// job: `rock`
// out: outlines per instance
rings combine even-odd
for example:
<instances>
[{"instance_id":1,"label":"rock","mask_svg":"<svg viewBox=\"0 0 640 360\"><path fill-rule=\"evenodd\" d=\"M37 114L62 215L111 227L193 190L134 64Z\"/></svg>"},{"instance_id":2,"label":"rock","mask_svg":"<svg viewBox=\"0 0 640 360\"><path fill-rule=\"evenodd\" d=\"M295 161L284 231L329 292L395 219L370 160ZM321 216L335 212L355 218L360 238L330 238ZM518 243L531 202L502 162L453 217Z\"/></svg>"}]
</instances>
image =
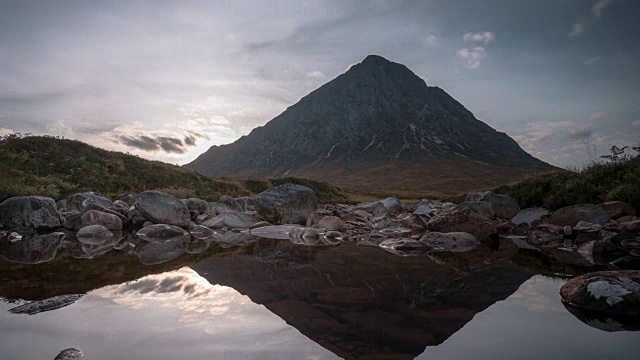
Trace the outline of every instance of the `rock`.
<instances>
[{"instance_id":1,"label":"rock","mask_svg":"<svg viewBox=\"0 0 640 360\"><path fill-rule=\"evenodd\" d=\"M406 256L423 255L431 252L435 249L429 245L423 242L411 239L405 238L399 239L387 239L381 242L378 246L388 251L397 255Z\"/></svg>"},{"instance_id":2,"label":"rock","mask_svg":"<svg viewBox=\"0 0 640 360\"><path fill-rule=\"evenodd\" d=\"M117 199L126 203L130 206L134 206L134 205L138 198L138 195L133 193L129 193Z\"/></svg>"},{"instance_id":3,"label":"rock","mask_svg":"<svg viewBox=\"0 0 640 360\"><path fill-rule=\"evenodd\" d=\"M479 244L475 236L471 234L463 232L442 233L438 232L429 232L420 238L420 241L432 247L434 251L466 252L474 249Z\"/></svg>"},{"instance_id":4,"label":"rock","mask_svg":"<svg viewBox=\"0 0 640 360\"><path fill-rule=\"evenodd\" d=\"M103 239L107 239L112 237L114 234L105 227L101 225L89 225L83 227L79 229L76 235L80 240L80 238Z\"/></svg>"},{"instance_id":5,"label":"rock","mask_svg":"<svg viewBox=\"0 0 640 360\"><path fill-rule=\"evenodd\" d=\"M522 224L526 224L531 225L535 221L539 220L550 213L549 210L542 208L528 208L520 211L517 215L512 218L511 222L517 225Z\"/></svg>"},{"instance_id":6,"label":"rock","mask_svg":"<svg viewBox=\"0 0 640 360\"><path fill-rule=\"evenodd\" d=\"M238 201L232 197L227 195L222 195L217 202L227 205L231 210L240 212L245 211Z\"/></svg>"},{"instance_id":7,"label":"rock","mask_svg":"<svg viewBox=\"0 0 640 360\"><path fill-rule=\"evenodd\" d=\"M583 221L596 224L603 225L609 220L609 216L603 209L596 205L592 204L582 204L562 208L557 210L549 217L545 221L545 222L562 226L576 226L578 222Z\"/></svg>"},{"instance_id":8,"label":"rock","mask_svg":"<svg viewBox=\"0 0 640 360\"><path fill-rule=\"evenodd\" d=\"M323 235L327 238L330 239L334 239L342 237L342 233L338 231L328 231Z\"/></svg>"},{"instance_id":9,"label":"rock","mask_svg":"<svg viewBox=\"0 0 640 360\"><path fill-rule=\"evenodd\" d=\"M77 349L73 348L69 348L64 350L57 355L54 360L79 360L83 358L83 355L81 351Z\"/></svg>"},{"instance_id":10,"label":"rock","mask_svg":"<svg viewBox=\"0 0 640 360\"><path fill-rule=\"evenodd\" d=\"M242 209L241 211L255 211L254 204L254 198L248 197L239 197L235 199L240 205Z\"/></svg>"},{"instance_id":11,"label":"rock","mask_svg":"<svg viewBox=\"0 0 640 360\"><path fill-rule=\"evenodd\" d=\"M184 227L190 226L190 217L188 208L183 202L168 194L157 191L145 191L139 195L138 199L135 204L135 208L141 213L143 217L157 224L166 224Z\"/></svg>"},{"instance_id":12,"label":"rock","mask_svg":"<svg viewBox=\"0 0 640 360\"><path fill-rule=\"evenodd\" d=\"M341 231L344 230L344 224L342 220L338 217L334 216L325 216L313 227L315 227L330 231L333 230L337 231Z\"/></svg>"},{"instance_id":13,"label":"rock","mask_svg":"<svg viewBox=\"0 0 640 360\"><path fill-rule=\"evenodd\" d=\"M64 199L56 202L57 209L59 210L59 211L63 209L67 209L68 203L69 202L65 199Z\"/></svg>"},{"instance_id":14,"label":"rock","mask_svg":"<svg viewBox=\"0 0 640 360\"><path fill-rule=\"evenodd\" d=\"M0 224L7 229L18 227L26 227L36 229L52 229L62 227L60 216L57 210L55 201L51 198L38 196L22 196L10 198L0 203Z\"/></svg>"},{"instance_id":15,"label":"rock","mask_svg":"<svg viewBox=\"0 0 640 360\"><path fill-rule=\"evenodd\" d=\"M549 227L540 226L535 228L530 228L526 231L525 236L526 242L532 245L541 246L558 243L562 239L561 235L563 230L562 228L558 229L549 228Z\"/></svg>"},{"instance_id":16,"label":"rock","mask_svg":"<svg viewBox=\"0 0 640 360\"><path fill-rule=\"evenodd\" d=\"M77 227L80 228L90 225L100 225L104 226L107 230L121 230L123 227L122 220L117 216L113 214L98 211L94 210L91 210L84 213L80 218Z\"/></svg>"},{"instance_id":17,"label":"rock","mask_svg":"<svg viewBox=\"0 0 640 360\"><path fill-rule=\"evenodd\" d=\"M70 196L67 200L67 210L74 210L82 212L86 211L86 206L90 204L95 204L103 208L110 208L114 206L113 202L107 198L97 193L93 192L87 192L83 193L78 193Z\"/></svg>"},{"instance_id":18,"label":"rock","mask_svg":"<svg viewBox=\"0 0 640 360\"><path fill-rule=\"evenodd\" d=\"M495 229L490 221L478 214L473 212L466 207L457 206L440 211L427 222L427 227L430 231L447 233L452 232L464 232L472 234L478 239L482 240L488 237L495 232Z\"/></svg>"},{"instance_id":19,"label":"rock","mask_svg":"<svg viewBox=\"0 0 640 360\"><path fill-rule=\"evenodd\" d=\"M175 226L166 224L155 224L150 226L143 228L136 233L138 237L146 241L153 242L160 242L169 241L181 237L188 235L187 231L186 231L180 227Z\"/></svg>"},{"instance_id":20,"label":"rock","mask_svg":"<svg viewBox=\"0 0 640 360\"><path fill-rule=\"evenodd\" d=\"M373 202L361 203L355 206L355 212L357 215L364 216L363 211L370 215L374 216L378 216L387 214L387 210L382 202L378 201L379 202Z\"/></svg>"},{"instance_id":21,"label":"rock","mask_svg":"<svg viewBox=\"0 0 640 360\"><path fill-rule=\"evenodd\" d=\"M64 236L63 232L56 232L48 234L39 234L31 229L23 228L16 231L22 238L19 240L12 240L7 237L0 238L0 258L13 263L26 264L38 264L50 261L54 259L61 241Z\"/></svg>"},{"instance_id":22,"label":"rock","mask_svg":"<svg viewBox=\"0 0 640 360\"><path fill-rule=\"evenodd\" d=\"M148 220L142 215L142 213L133 206L127 210L126 215L127 218L130 223L131 224L136 228L142 227Z\"/></svg>"},{"instance_id":23,"label":"rock","mask_svg":"<svg viewBox=\"0 0 640 360\"><path fill-rule=\"evenodd\" d=\"M625 202L619 201L613 201L609 202L606 202L599 205L599 207L603 209L609 216L610 218L615 220L621 217L628 216L635 216L636 212L634 208L629 204Z\"/></svg>"},{"instance_id":24,"label":"rock","mask_svg":"<svg viewBox=\"0 0 640 360\"><path fill-rule=\"evenodd\" d=\"M383 219L383 220L380 221L375 223L373 226L374 229L377 230L381 230L387 228L387 221Z\"/></svg>"},{"instance_id":25,"label":"rock","mask_svg":"<svg viewBox=\"0 0 640 360\"><path fill-rule=\"evenodd\" d=\"M252 227L261 221L260 219L253 215L245 213L232 212L230 213L226 213L207 219L203 221L202 225L212 228L222 228L226 227L240 229L247 229Z\"/></svg>"},{"instance_id":26,"label":"rock","mask_svg":"<svg viewBox=\"0 0 640 360\"><path fill-rule=\"evenodd\" d=\"M273 226L266 226L250 230L250 234L255 236L264 238L273 239L285 240L290 239L291 233L295 230L300 229L300 227L296 225L277 225Z\"/></svg>"},{"instance_id":27,"label":"rock","mask_svg":"<svg viewBox=\"0 0 640 360\"><path fill-rule=\"evenodd\" d=\"M190 242L186 250L186 253L191 254L197 254L202 252L208 249L210 246L212 242L212 238L208 238L210 239L195 239Z\"/></svg>"},{"instance_id":28,"label":"rock","mask_svg":"<svg viewBox=\"0 0 640 360\"><path fill-rule=\"evenodd\" d=\"M200 240L211 239L216 235L215 231L214 231L208 227L201 225L194 225L189 228L189 232L194 239Z\"/></svg>"},{"instance_id":29,"label":"rock","mask_svg":"<svg viewBox=\"0 0 640 360\"><path fill-rule=\"evenodd\" d=\"M192 217L194 218L202 214L211 214L211 210L210 206L208 202L204 200L196 198L188 198L181 201L187 206L188 211L195 211L196 215Z\"/></svg>"},{"instance_id":30,"label":"rock","mask_svg":"<svg viewBox=\"0 0 640 360\"><path fill-rule=\"evenodd\" d=\"M78 211L74 210L75 211L70 211L60 212L60 214L62 221L62 226L66 229L72 230L78 228L78 224L82 215L83 214Z\"/></svg>"},{"instance_id":31,"label":"rock","mask_svg":"<svg viewBox=\"0 0 640 360\"><path fill-rule=\"evenodd\" d=\"M235 212L235 211L231 209L228 205L217 202L211 202L209 203L211 211L213 215L218 215L230 212Z\"/></svg>"},{"instance_id":32,"label":"rock","mask_svg":"<svg viewBox=\"0 0 640 360\"><path fill-rule=\"evenodd\" d=\"M633 221L638 220L638 217L636 216L621 216L623 217L616 218L615 221L619 223L629 222Z\"/></svg>"},{"instance_id":33,"label":"rock","mask_svg":"<svg viewBox=\"0 0 640 360\"><path fill-rule=\"evenodd\" d=\"M584 221L579 221L573 228L574 231L580 232L597 231L602 230L603 226L599 224L595 224Z\"/></svg>"},{"instance_id":34,"label":"rock","mask_svg":"<svg viewBox=\"0 0 640 360\"><path fill-rule=\"evenodd\" d=\"M639 233L640 231L640 220L634 220L636 221L625 222L620 224L622 227L628 231Z\"/></svg>"},{"instance_id":35,"label":"rock","mask_svg":"<svg viewBox=\"0 0 640 360\"><path fill-rule=\"evenodd\" d=\"M560 293L563 300L572 306L610 314L616 314L634 316L640 316L640 271L628 270L622 270L618 271L606 271L589 273L572 279L562 286Z\"/></svg>"},{"instance_id":36,"label":"rock","mask_svg":"<svg viewBox=\"0 0 640 360\"><path fill-rule=\"evenodd\" d=\"M432 202L430 200L426 199L422 199L417 205L416 209L413 212L414 215L423 216L430 216L433 210Z\"/></svg>"},{"instance_id":37,"label":"rock","mask_svg":"<svg viewBox=\"0 0 640 360\"><path fill-rule=\"evenodd\" d=\"M610 264L616 268L623 270L640 270L640 257L632 255L630 256L626 256L616 260L610 263Z\"/></svg>"},{"instance_id":38,"label":"rock","mask_svg":"<svg viewBox=\"0 0 640 360\"><path fill-rule=\"evenodd\" d=\"M493 219L495 216L492 206L489 202L483 201L466 201L459 204L461 206L465 207L478 214L488 219Z\"/></svg>"},{"instance_id":39,"label":"rock","mask_svg":"<svg viewBox=\"0 0 640 360\"><path fill-rule=\"evenodd\" d=\"M256 210L263 220L267 221L274 224L305 224L308 216L311 212L315 211L318 205L317 197L312 189L305 186L293 184L283 184L267 190L257 195L254 203Z\"/></svg>"},{"instance_id":40,"label":"rock","mask_svg":"<svg viewBox=\"0 0 640 360\"><path fill-rule=\"evenodd\" d=\"M510 219L517 215L520 211L520 207L515 199L507 195L500 194L496 194L490 191L482 192L471 194L466 197L465 201L482 201L490 203L496 217L504 219Z\"/></svg>"},{"instance_id":41,"label":"rock","mask_svg":"<svg viewBox=\"0 0 640 360\"><path fill-rule=\"evenodd\" d=\"M589 257L595 255L601 255L608 254L612 253L616 251L616 247L612 244L608 242L604 241L588 241L581 245L578 249L578 253L588 258Z\"/></svg>"},{"instance_id":42,"label":"rock","mask_svg":"<svg viewBox=\"0 0 640 360\"><path fill-rule=\"evenodd\" d=\"M402 210L402 205L400 201L395 197L388 197L380 201L386 210L387 213L391 215L395 215L401 212Z\"/></svg>"}]
</instances>

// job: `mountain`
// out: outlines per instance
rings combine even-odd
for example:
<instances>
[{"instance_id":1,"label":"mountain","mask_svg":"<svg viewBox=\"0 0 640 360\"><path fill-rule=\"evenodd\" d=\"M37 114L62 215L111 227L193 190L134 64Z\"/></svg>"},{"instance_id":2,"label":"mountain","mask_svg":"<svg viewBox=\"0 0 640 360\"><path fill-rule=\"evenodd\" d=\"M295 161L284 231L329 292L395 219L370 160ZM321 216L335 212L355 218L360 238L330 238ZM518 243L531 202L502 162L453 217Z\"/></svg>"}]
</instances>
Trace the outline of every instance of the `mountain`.
<instances>
[{"instance_id":1,"label":"mountain","mask_svg":"<svg viewBox=\"0 0 640 360\"><path fill-rule=\"evenodd\" d=\"M298 176L325 181L352 190L411 190L450 193L490 187L526 177L532 173L549 171L555 168L529 155L509 136L492 128L475 118L471 112L440 88L429 86L405 66L373 54L341 75L306 96L272 120L231 144L213 147L185 166L207 175L249 178L289 176Z\"/></svg>"},{"instance_id":2,"label":"mountain","mask_svg":"<svg viewBox=\"0 0 640 360\"><path fill-rule=\"evenodd\" d=\"M311 180L292 178L254 180L222 179L207 177L185 168L156 161L145 160L136 156L105 150L74 140L56 138L48 136L34 136L22 137L15 135L0 138L0 198L0 202L9 197L27 195L40 195L61 199L78 192L95 191L110 197L116 197L132 192L137 193L146 190L160 190L181 198L197 197L209 200L217 200L221 195L240 196L252 196L271 187L287 182L297 183L311 187L316 193L320 201L327 202L345 201L348 197L345 193L333 186Z\"/></svg>"}]
</instances>

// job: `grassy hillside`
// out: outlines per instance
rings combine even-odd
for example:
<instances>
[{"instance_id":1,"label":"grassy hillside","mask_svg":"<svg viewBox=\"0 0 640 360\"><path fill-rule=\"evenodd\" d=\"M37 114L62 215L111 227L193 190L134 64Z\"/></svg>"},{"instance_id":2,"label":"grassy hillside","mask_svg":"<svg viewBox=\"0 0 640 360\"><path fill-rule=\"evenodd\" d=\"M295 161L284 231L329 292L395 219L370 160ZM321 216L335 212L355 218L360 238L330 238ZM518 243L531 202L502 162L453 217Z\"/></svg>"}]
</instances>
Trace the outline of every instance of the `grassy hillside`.
<instances>
[{"instance_id":1,"label":"grassy hillside","mask_svg":"<svg viewBox=\"0 0 640 360\"><path fill-rule=\"evenodd\" d=\"M606 161L596 162L581 170L575 172L565 171L527 179L516 184L502 186L494 191L507 194L515 197L522 208L537 206L543 206L552 210L562 207L583 203L597 203L616 200L628 202L636 208L640 210L640 156L635 156Z\"/></svg>"},{"instance_id":2,"label":"grassy hillside","mask_svg":"<svg viewBox=\"0 0 640 360\"><path fill-rule=\"evenodd\" d=\"M306 185L315 190L321 202L335 202L347 200L348 196L339 189L327 184L309 180L293 178L265 180L243 180L216 178L210 178L184 168L156 161L151 161L127 154L100 149L78 141L44 136L21 137L13 135L0 139L0 201L12 196L31 195L49 196L58 199L65 198L74 193L85 191L95 191L110 197L117 197L127 193L154 189L166 192L180 198L197 197L213 201L225 194L233 196L251 196L269 188L285 182L293 182Z\"/></svg>"}]
</instances>

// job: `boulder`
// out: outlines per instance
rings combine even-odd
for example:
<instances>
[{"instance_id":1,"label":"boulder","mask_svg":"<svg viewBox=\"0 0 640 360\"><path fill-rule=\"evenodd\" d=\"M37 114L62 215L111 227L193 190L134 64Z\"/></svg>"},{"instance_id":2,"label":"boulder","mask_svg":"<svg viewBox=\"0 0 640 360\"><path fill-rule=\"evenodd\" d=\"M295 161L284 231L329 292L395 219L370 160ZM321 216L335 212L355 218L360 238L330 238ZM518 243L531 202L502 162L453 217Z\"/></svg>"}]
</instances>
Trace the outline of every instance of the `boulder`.
<instances>
[{"instance_id":1,"label":"boulder","mask_svg":"<svg viewBox=\"0 0 640 360\"><path fill-rule=\"evenodd\" d=\"M148 220L158 224L167 224L182 227L188 227L190 224L190 216L188 208L183 202L168 194L157 191L145 191L139 195L138 199L135 204L135 208Z\"/></svg>"},{"instance_id":2,"label":"boulder","mask_svg":"<svg viewBox=\"0 0 640 360\"><path fill-rule=\"evenodd\" d=\"M625 230L630 232L639 233L640 231L640 220L636 220L632 221L626 222L620 224Z\"/></svg>"},{"instance_id":3,"label":"boulder","mask_svg":"<svg viewBox=\"0 0 640 360\"><path fill-rule=\"evenodd\" d=\"M488 237L496 231L492 223L487 219L463 206L456 206L440 211L428 221L427 227L430 231L447 233L452 232L464 232L472 234L478 239L482 240Z\"/></svg>"},{"instance_id":4,"label":"boulder","mask_svg":"<svg viewBox=\"0 0 640 360\"><path fill-rule=\"evenodd\" d=\"M516 200L508 195L496 194L490 191L482 192L470 194L466 197L465 201L482 201L490 203L496 217L504 219L510 219L519 214L520 208Z\"/></svg>"},{"instance_id":5,"label":"boulder","mask_svg":"<svg viewBox=\"0 0 640 360\"><path fill-rule=\"evenodd\" d=\"M82 352L79 350L74 348L70 348L62 351L56 356L54 360L80 360L84 358Z\"/></svg>"},{"instance_id":6,"label":"boulder","mask_svg":"<svg viewBox=\"0 0 640 360\"><path fill-rule=\"evenodd\" d=\"M423 216L430 216L433 210L433 206L431 201L427 199L422 199L417 205L415 210L413 212L414 215Z\"/></svg>"},{"instance_id":7,"label":"boulder","mask_svg":"<svg viewBox=\"0 0 640 360\"><path fill-rule=\"evenodd\" d=\"M598 224L591 223L581 220L573 227L573 230L579 232L583 232L598 231L602 229L603 227L602 225Z\"/></svg>"},{"instance_id":8,"label":"boulder","mask_svg":"<svg viewBox=\"0 0 640 360\"><path fill-rule=\"evenodd\" d=\"M138 199L138 195L136 194L130 193L128 194L123 196L118 199L119 200L124 202L128 204L129 206L133 206L137 200Z\"/></svg>"},{"instance_id":9,"label":"boulder","mask_svg":"<svg viewBox=\"0 0 640 360\"><path fill-rule=\"evenodd\" d=\"M203 214L211 214L211 210L210 206L208 202L204 200L196 198L190 198L188 199L181 200L187 207L189 211L194 211L198 214L196 216Z\"/></svg>"},{"instance_id":10,"label":"boulder","mask_svg":"<svg viewBox=\"0 0 640 360\"><path fill-rule=\"evenodd\" d=\"M257 195L254 202L256 210L263 220L267 221L274 224L305 224L310 213L316 210L318 203L316 195L312 189L305 186L293 184L283 184L267 190Z\"/></svg>"},{"instance_id":11,"label":"boulder","mask_svg":"<svg viewBox=\"0 0 640 360\"><path fill-rule=\"evenodd\" d=\"M114 206L113 202L107 198L97 193L93 192L87 192L83 193L78 193L70 196L67 200L67 210L74 210L82 212L86 211L86 206L90 204L95 204L103 208L110 208Z\"/></svg>"},{"instance_id":12,"label":"boulder","mask_svg":"<svg viewBox=\"0 0 640 360\"><path fill-rule=\"evenodd\" d=\"M511 220L511 222L517 225L522 224L526 224L531 225L535 221L539 220L550 213L546 208L531 208L523 209L515 216Z\"/></svg>"},{"instance_id":13,"label":"boulder","mask_svg":"<svg viewBox=\"0 0 640 360\"><path fill-rule=\"evenodd\" d=\"M95 210L90 210L81 215L77 227L80 228L90 225L101 225L110 230L121 230L123 226L121 218L113 214L102 212Z\"/></svg>"},{"instance_id":14,"label":"boulder","mask_svg":"<svg viewBox=\"0 0 640 360\"><path fill-rule=\"evenodd\" d=\"M245 213L235 212L230 212L206 219L203 221L202 225L212 228L226 228L247 229L252 227L261 221L260 219L253 215Z\"/></svg>"},{"instance_id":15,"label":"boulder","mask_svg":"<svg viewBox=\"0 0 640 360\"><path fill-rule=\"evenodd\" d=\"M83 214L78 211L73 210L75 211L64 211L60 212L62 227L66 229L73 230L78 228L78 224L82 215Z\"/></svg>"},{"instance_id":16,"label":"boulder","mask_svg":"<svg viewBox=\"0 0 640 360\"><path fill-rule=\"evenodd\" d=\"M635 270L606 271L589 273L572 279L562 286L560 292L562 299L570 305L576 307L604 313L625 315L630 316L640 316L640 271Z\"/></svg>"},{"instance_id":17,"label":"boulder","mask_svg":"<svg viewBox=\"0 0 640 360\"><path fill-rule=\"evenodd\" d=\"M435 250L431 246L423 242L412 239L406 238L402 238L398 239L387 239L380 242L378 246L385 250L394 254L404 256L421 255L433 252Z\"/></svg>"},{"instance_id":18,"label":"boulder","mask_svg":"<svg viewBox=\"0 0 640 360\"><path fill-rule=\"evenodd\" d=\"M67 209L68 203L67 199L63 199L56 202L57 209L59 210L59 211L63 209Z\"/></svg>"},{"instance_id":19,"label":"boulder","mask_svg":"<svg viewBox=\"0 0 640 360\"><path fill-rule=\"evenodd\" d=\"M52 229L61 227L61 220L54 200L48 197L34 196L23 196L10 198L0 203L0 223L4 228L25 227L36 229Z\"/></svg>"},{"instance_id":20,"label":"boulder","mask_svg":"<svg viewBox=\"0 0 640 360\"><path fill-rule=\"evenodd\" d=\"M330 231L333 230L337 231L341 231L344 230L344 224L342 220L338 217L334 216L325 216L316 224L313 226L315 227Z\"/></svg>"},{"instance_id":21,"label":"boulder","mask_svg":"<svg viewBox=\"0 0 640 360\"><path fill-rule=\"evenodd\" d=\"M0 258L13 263L26 264L37 264L47 262L54 259L61 241L64 236L63 232L57 232L46 234L39 234L31 229L23 228L14 233L11 233L10 236L0 237Z\"/></svg>"},{"instance_id":22,"label":"boulder","mask_svg":"<svg viewBox=\"0 0 640 360\"><path fill-rule=\"evenodd\" d=\"M240 205L242 209L240 210L243 211L255 211L254 204L254 199L250 197L239 197L235 199Z\"/></svg>"},{"instance_id":23,"label":"boulder","mask_svg":"<svg viewBox=\"0 0 640 360\"><path fill-rule=\"evenodd\" d=\"M181 228L176 226L165 224L156 224L142 228L135 234L142 239L149 242L162 242L171 240L188 235L188 232Z\"/></svg>"},{"instance_id":24,"label":"boulder","mask_svg":"<svg viewBox=\"0 0 640 360\"><path fill-rule=\"evenodd\" d=\"M392 215L396 215L402 211L402 205L400 201L395 197L388 197L380 201L386 210L388 214Z\"/></svg>"},{"instance_id":25,"label":"boulder","mask_svg":"<svg viewBox=\"0 0 640 360\"><path fill-rule=\"evenodd\" d=\"M355 209L355 214L359 214L364 215L363 212L365 212L371 215L376 216L387 215L387 209L382 202L378 201L376 202L371 202L361 203L355 206L354 211Z\"/></svg>"},{"instance_id":26,"label":"boulder","mask_svg":"<svg viewBox=\"0 0 640 360\"><path fill-rule=\"evenodd\" d=\"M420 238L420 241L432 247L436 251L465 252L472 250L478 245L478 241L474 235L463 232L439 233L441 232L429 232Z\"/></svg>"},{"instance_id":27,"label":"boulder","mask_svg":"<svg viewBox=\"0 0 640 360\"><path fill-rule=\"evenodd\" d=\"M202 225L193 225L189 228L189 232L193 238L199 240L203 240L212 239L216 234L216 232L210 228Z\"/></svg>"},{"instance_id":28,"label":"boulder","mask_svg":"<svg viewBox=\"0 0 640 360\"><path fill-rule=\"evenodd\" d=\"M190 243L190 237L187 233L187 235L170 239L160 242L146 242L135 248L135 254L138 258L139 262L144 265L151 265L163 263L173 260L185 253Z\"/></svg>"},{"instance_id":29,"label":"boulder","mask_svg":"<svg viewBox=\"0 0 640 360\"><path fill-rule=\"evenodd\" d=\"M466 201L459 204L461 206L467 207L472 211L488 219L493 219L495 216L492 206L489 202L483 201Z\"/></svg>"},{"instance_id":30,"label":"boulder","mask_svg":"<svg viewBox=\"0 0 640 360\"><path fill-rule=\"evenodd\" d=\"M599 207L603 209L609 216L610 218L615 220L622 217L627 216L635 216L636 212L634 208L629 204L625 202L619 201L613 201L609 202L606 202L599 205Z\"/></svg>"},{"instance_id":31,"label":"boulder","mask_svg":"<svg viewBox=\"0 0 640 360\"><path fill-rule=\"evenodd\" d=\"M238 201L234 198L230 196L226 195L222 195L217 202L227 205L231 210L240 212L245 211Z\"/></svg>"},{"instance_id":32,"label":"boulder","mask_svg":"<svg viewBox=\"0 0 640 360\"><path fill-rule=\"evenodd\" d=\"M595 224L604 225L609 219L608 214L599 206L592 204L580 204L559 209L553 212L551 216L545 219L545 222L562 226L576 226L578 222L583 221Z\"/></svg>"},{"instance_id":33,"label":"boulder","mask_svg":"<svg viewBox=\"0 0 640 360\"><path fill-rule=\"evenodd\" d=\"M235 212L228 205L218 202L210 202L209 204L211 211L212 215L218 215L230 212Z\"/></svg>"},{"instance_id":34,"label":"boulder","mask_svg":"<svg viewBox=\"0 0 640 360\"><path fill-rule=\"evenodd\" d=\"M612 244L608 242L604 241L599 241L591 240L593 241L588 241L582 244L578 249L578 253L586 257L589 257L595 255L603 255L612 253L616 251L616 247Z\"/></svg>"}]
</instances>

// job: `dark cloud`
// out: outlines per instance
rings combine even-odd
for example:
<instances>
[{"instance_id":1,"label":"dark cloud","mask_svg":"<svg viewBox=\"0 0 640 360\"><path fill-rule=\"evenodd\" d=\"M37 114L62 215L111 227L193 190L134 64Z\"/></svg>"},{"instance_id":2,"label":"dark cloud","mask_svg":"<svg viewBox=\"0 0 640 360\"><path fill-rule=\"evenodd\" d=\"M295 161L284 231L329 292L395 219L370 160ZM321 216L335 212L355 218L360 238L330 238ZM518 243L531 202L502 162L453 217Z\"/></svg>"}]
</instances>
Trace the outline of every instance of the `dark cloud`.
<instances>
[{"instance_id":1,"label":"dark cloud","mask_svg":"<svg viewBox=\"0 0 640 360\"><path fill-rule=\"evenodd\" d=\"M183 142L182 138L162 136L152 137L144 135L134 136L129 136L121 135L117 137L118 142L127 146L146 151L163 151L167 153L183 154L187 151L187 147L195 145L195 135L186 135Z\"/></svg>"},{"instance_id":2,"label":"dark cloud","mask_svg":"<svg viewBox=\"0 0 640 360\"><path fill-rule=\"evenodd\" d=\"M569 139L574 140L578 140L591 138L593 134L593 130L589 127L584 127L586 128L575 129L570 131L568 135Z\"/></svg>"}]
</instances>

